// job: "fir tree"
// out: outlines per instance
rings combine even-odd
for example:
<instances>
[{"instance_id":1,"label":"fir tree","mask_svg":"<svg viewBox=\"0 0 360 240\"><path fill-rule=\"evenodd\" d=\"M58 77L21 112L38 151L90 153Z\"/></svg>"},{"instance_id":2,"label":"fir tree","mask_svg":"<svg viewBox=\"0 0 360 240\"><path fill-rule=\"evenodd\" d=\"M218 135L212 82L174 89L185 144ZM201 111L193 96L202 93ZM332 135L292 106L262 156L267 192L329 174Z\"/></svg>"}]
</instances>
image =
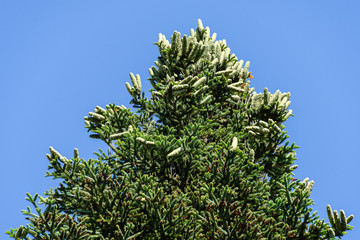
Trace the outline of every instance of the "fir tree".
<instances>
[{"instance_id":1,"label":"fir tree","mask_svg":"<svg viewBox=\"0 0 360 240\"><path fill-rule=\"evenodd\" d=\"M103 108L98 106L85 119L86 128L92 133L90 137L104 141L109 147L109 151L99 151L95 159L83 160L76 149L70 160L51 147L47 157L50 162L48 176L63 180L57 188L48 190L44 196L27 194L27 199L35 208L34 212L30 208L22 211L31 224L7 231L14 239L227 239L332 239L339 238L352 228L349 224L354 215L346 217L344 211L333 211L328 204L329 224L319 218L316 212L312 212L313 200L309 197L315 182L307 178L301 181L294 178L295 143L290 144L283 123L293 114L289 108L290 93L282 93L278 90L272 94L266 89L261 93L257 93L250 86L251 75L249 62L239 61L227 45L225 40L216 41L216 34L210 35L210 28L204 28L199 19L197 30L191 29L190 36L182 35L176 31L171 37L171 44L161 33L157 43L160 55L154 66L149 69L152 97L147 99L142 89L140 76L130 73L131 84L126 82L126 87L133 98L130 103L137 109L136 114L123 106L110 104Z\"/></svg>"}]
</instances>

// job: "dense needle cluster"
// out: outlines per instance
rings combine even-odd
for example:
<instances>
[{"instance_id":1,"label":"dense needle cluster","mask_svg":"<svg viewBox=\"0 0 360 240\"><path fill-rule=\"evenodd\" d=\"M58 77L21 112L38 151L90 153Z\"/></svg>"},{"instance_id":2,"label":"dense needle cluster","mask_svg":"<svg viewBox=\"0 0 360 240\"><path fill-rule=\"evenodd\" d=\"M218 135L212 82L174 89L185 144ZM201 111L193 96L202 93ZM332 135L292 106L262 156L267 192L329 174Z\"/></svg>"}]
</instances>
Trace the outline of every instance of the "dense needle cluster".
<instances>
[{"instance_id":1,"label":"dense needle cluster","mask_svg":"<svg viewBox=\"0 0 360 240\"><path fill-rule=\"evenodd\" d=\"M283 123L293 114L289 108L290 93L282 93L278 90L272 94L266 89L261 93L257 93L250 86L250 81L253 77L249 71L250 63L237 59L224 40L216 40L216 34L210 35L210 28L204 28L199 19L197 30L191 29L190 37L175 31L170 42L161 33L157 43L160 55L154 66L149 69L152 96L149 100L142 91L141 76L130 73L131 84L126 82L126 87L132 97L131 104L137 109L135 113L123 106L109 104L105 108L97 106L85 119L86 128L91 132L90 137L104 141L110 148L106 151L99 150L95 159L83 160L76 149L70 160L51 147L47 156L50 162L48 176L62 180L58 188L46 191L45 196L27 194L27 198L35 208L35 213L30 208L22 211L31 224L7 231L10 236L17 239L237 239L330 239L342 236L353 227L348 225L354 215L347 217L342 209L339 214L328 206L329 224L319 219L316 212L312 212L310 196L314 183L307 178L302 181L294 179L293 175L296 145L290 144Z\"/></svg>"}]
</instances>

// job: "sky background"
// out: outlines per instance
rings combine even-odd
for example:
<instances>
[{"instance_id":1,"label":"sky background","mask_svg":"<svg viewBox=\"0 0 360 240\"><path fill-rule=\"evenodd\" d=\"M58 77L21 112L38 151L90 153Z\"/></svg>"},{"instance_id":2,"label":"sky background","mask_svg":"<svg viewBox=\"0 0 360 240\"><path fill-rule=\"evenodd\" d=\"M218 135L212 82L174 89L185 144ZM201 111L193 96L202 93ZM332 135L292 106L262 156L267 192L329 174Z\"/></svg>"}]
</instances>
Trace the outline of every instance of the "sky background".
<instances>
[{"instance_id":1,"label":"sky background","mask_svg":"<svg viewBox=\"0 0 360 240\"><path fill-rule=\"evenodd\" d=\"M89 139L82 118L96 107L112 103L129 106L130 97L125 87L129 72L142 75L143 89L150 89L148 68L152 66L158 55L158 48L152 44L158 40L158 33L163 33L169 39L174 30L189 35L191 28L197 28L197 18L202 18L204 26L209 26L211 31L217 33L217 40L226 39L231 50L237 57L251 62L250 70L254 76L251 85L260 93L266 86L271 91L291 92L291 104L295 117L290 118L285 124L290 140L298 145L296 178L302 179L308 177L316 182L311 197L315 203L314 208L327 222L326 205L330 203L334 210L344 209L347 215L356 214L352 224L355 228L342 239L360 239L359 221L360 217L359 200L360 195L359 164L360 68L360 4L356 1L225 1L95 1L91 0L63 1L19 1L0 1L0 104L1 155L0 180L0 239L8 239L5 231L28 223L20 211L30 205L25 199L25 193L43 193L48 189L57 187L59 182L44 177L49 163L45 155L51 145L65 156L72 158L73 148L78 148L82 158L95 157L93 152L105 146L97 140Z\"/></svg>"}]
</instances>

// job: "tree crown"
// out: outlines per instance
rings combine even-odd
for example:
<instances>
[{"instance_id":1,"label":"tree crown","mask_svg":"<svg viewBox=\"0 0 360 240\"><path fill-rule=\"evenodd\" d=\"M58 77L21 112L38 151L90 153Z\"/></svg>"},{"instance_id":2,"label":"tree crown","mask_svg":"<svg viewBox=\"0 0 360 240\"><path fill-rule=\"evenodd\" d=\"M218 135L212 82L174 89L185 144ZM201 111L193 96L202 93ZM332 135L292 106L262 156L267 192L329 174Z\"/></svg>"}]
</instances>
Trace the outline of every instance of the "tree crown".
<instances>
[{"instance_id":1,"label":"tree crown","mask_svg":"<svg viewBox=\"0 0 360 240\"><path fill-rule=\"evenodd\" d=\"M28 239L128 239L328 239L342 236L353 227L348 225L354 215L347 217L342 209L339 214L328 206L330 225L319 219L316 212L312 213L310 194L315 181L293 179L296 144L288 142L288 136L283 124L292 114L290 107L290 93L282 93L278 90L272 94L265 88L263 92L257 93L250 86L250 81L253 77L249 69L251 63L240 60L232 53L224 40L216 40L216 33L210 35L209 27L204 28L199 19L197 30L191 29L190 37L175 31L170 42L160 33L157 43L160 55L154 66L150 68L151 98L146 98L142 88L140 76L130 73L131 84L126 82L126 88L132 97L131 104L137 109L136 114L123 106L110 104L103 108L98 106L85 117L86 128L91 132L90 137L104 141L109 147L108 151L99 150L96 159L82 160L76 148L72 159L68 159L51 147L47 156L50 162L48 176L62 179L60 186L45 193L47 197L27 195L27 199L35 206L36 214L29 208L23 212L31 224L7 231L10 237Z\"/></svg>"}]
</instances>

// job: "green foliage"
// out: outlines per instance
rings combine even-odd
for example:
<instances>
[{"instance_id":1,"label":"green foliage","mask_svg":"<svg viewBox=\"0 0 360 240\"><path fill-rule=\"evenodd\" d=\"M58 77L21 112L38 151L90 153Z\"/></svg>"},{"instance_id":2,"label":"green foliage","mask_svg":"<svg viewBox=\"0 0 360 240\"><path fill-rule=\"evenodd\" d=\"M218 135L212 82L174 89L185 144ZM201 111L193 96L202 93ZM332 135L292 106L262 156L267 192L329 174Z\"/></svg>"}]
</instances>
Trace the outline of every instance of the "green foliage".
<instances>
[{"instance_id":1,"label":"green foliage","mask_svg":"<svg viewBox=\"0 0 360 240\"><path fill-rule=\"evenodd\" d=\"M264 93L256 93L250 86L251 75L249 71L250 63L237 59L224 40L216 41L216 34L210 35L210 28L204 28L199 19L197 29L187 36L175 31L171 38L171 45L161 33L155 45L159 47L160 56L153 67L149 68L152 98L148 100L142 90L140 76L130 73L131 84L126 82L126 87L133 98L131 102L137 110L136 114L124 107L110 104L103 108L99 106L85 118L86 127L91 133L90 137L104 141L109 147L108 152L98 151L96 159L82 160L76 148L72 159L67 159L51 147L48 156L50 164L47 176L62 180L59 187L47 191L44 196L27 194L27 198L35 208L35 214L30 208L22 211L31 224L7 231L10 236L17 239L328 239L341 236L353 227L348 225L354 216L346 217L344 211L340 210L340 216L328 206L330 225L319 219L316 212L312 212L313 201L309 197L315 182L306 179L302 181L293 178L296 145L289 143L283 124L293 113L288 108L290 104L290 93L282 93L278 90L273 95L265 88Z\"/></svg>"}]
</instances>

